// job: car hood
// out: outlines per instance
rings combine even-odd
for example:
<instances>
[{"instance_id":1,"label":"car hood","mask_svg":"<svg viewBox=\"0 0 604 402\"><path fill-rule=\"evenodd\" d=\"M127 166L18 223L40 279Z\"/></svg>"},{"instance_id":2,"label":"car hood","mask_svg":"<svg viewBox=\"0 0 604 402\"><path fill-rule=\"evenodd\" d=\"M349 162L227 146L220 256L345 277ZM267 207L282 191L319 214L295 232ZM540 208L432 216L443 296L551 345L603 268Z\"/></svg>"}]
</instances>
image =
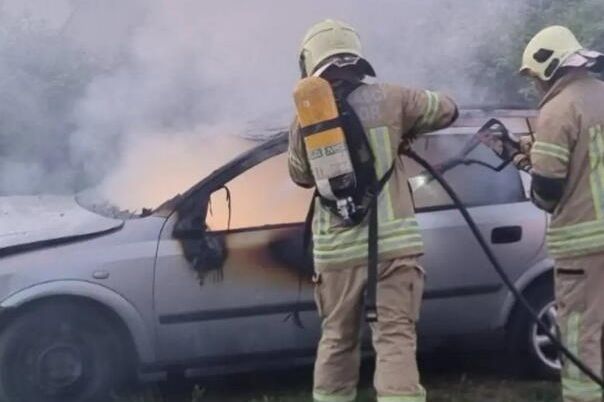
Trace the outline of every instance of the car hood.
<instances>
[{"instance_id":1,"label":"car hood","mask_svg":"<svg viewBox=\"0 0 604 402\"><path fill-rule=\"evenodd\" d=\"M27 250L80 240L89 237L101 235L121 228L125 222L121 220L107 218L89 211L79 206L73 197L59 196L11 196L9 197L0 197L0 256Z\"/></svg>"}]
</instances>

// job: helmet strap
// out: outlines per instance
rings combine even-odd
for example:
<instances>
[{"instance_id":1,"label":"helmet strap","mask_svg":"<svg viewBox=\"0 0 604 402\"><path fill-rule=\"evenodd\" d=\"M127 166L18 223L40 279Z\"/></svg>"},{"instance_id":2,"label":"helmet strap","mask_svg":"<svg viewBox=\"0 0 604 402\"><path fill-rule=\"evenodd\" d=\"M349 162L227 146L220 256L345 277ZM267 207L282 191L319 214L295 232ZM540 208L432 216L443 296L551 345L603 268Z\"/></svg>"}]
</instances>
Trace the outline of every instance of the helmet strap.
<instances>
[{"instance_id":1,"label":"helmet strap","mask_svg":"<svg viewBox=\"0 0 604 402\"><path fill-rule=\"evenodd\" d=\"M306 57L303 49L300 53L299 62L299 66L301 74L301 78L305 78L308 77L308 73L306 67Z\"/></svg>"}]
</instances>

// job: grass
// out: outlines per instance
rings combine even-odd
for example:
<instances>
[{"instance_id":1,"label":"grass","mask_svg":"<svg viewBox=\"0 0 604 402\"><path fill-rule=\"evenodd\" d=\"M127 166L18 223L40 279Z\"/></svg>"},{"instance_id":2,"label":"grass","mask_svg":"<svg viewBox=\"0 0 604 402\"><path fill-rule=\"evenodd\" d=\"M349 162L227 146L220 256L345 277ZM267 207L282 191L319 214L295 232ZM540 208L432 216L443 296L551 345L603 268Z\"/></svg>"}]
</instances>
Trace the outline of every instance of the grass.
<instances>
[{"instance_id":1,"label":"grass","mask_svg":"<svg viewBox=\"0 0 604 402\"><path fill-rule=\"evenodd\" d=\"M153 386L116 398L113 402L310 402L311 383L308 379L308 371L303 371L297 381L290 377L296 373L255 375L244 377L234 377L210 380L201 387L185 382L174 387L161 387ZM456 375L450 374L429 375L425 380L425 385L428 390L428 402L560 402L559 393L559 383L545 381L531 381L519 379L500 379L490 374L485 375L477 373ZM375 402L375 395L369 383L369 377L364 376L356 402Z\"/></svg>"},{"instance_id":2,"label":"grass","mask_svg":"<svg viewBox=\"0 0 604 402\"><path fill-rule=\"evenodd\" d=\"M428 402L560 402L558 386L550 383L532 383L520 384L508 381L492 382L471 381L463 383L451 384L438 384L432 387L428 386ZM258 393L241 390L235 390L231 392L214 392L194 394L190 397L182 395L164 396L153 393L134 394L117 398L115 402L266 402L308 402L310 398L310 391L282 391L274 392L266 391ZM375 402L374 393L371 389L362 389L356 402Z\"/></svg>"},{"instance_id":3,"label":"grass","mask_svg":"<svg viewBox=\"0 0 604 402\"><path fill-rule=\"evenodd\" d=\"M493 402L560 402L559 393L559 387L557 383L541 381L499 380L495 379L473 378L462 377L459 381L447 381L439 380L433 381L427 384L429 392L429 402L482 402L486 401Z\"/></svg>"},{"instance_id":4,"label":"grass","mask_svg":"<svg viewBox=\"0 0 604 402\"><path fill-rule=\"evenodd\" d=\"M464 354L440 355L423 358L420 365L424 384L428 391L428 402L560 402L560 385L556 382L534 380L518 374L518 365L507 363L506 357L499 354L472 355ZM269 372L211 377L197 380L199 385L189 380L172 381L168 384L147 386L116 398L109 402L311 402L312 367ZM362 365L358 402L375 402L375 394L371 386L373 367L369 361Z\"/></svg>"}]
</instances>

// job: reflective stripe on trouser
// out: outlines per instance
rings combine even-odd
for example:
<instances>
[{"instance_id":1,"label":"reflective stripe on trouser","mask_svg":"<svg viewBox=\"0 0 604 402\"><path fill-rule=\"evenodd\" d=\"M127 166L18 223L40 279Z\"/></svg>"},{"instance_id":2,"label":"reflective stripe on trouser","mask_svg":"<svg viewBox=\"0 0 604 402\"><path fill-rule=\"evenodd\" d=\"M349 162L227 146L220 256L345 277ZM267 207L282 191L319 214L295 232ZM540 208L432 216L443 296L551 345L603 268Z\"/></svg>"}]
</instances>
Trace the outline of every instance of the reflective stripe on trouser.
<instances>
[{"instance_id":1,"label":"reflective stripe on trouser","mask_svg":"<svg viewBox=\"0 0 604 402\"><path fill-rule=\"evenodd\" d=\"M356 389L352 392L347 394L328 394L317 391L313 391L313 398L315 402L353 402L356 398Z\"/></svg>"},{"instance_id":2,"label":"reflective stripe on trouser","mask_svg":"<svg viewBox=\"0 0 604 402\"><path fill-rule=\"evenodd\" d=\"M379 401L425 402L425 390L420 386L416 358L416 342L415 323L418 317L423 291L423 274L414 259L400 259L378 264L377 306L379 321L372 324L373 344L376 351L376 368L374 382ZM314 374L314 400L319 401L344 401L346 397L354 397L358 380L360 361L360 335L363 307L363 294L367 278L366 266L359 267L329 270L321 273L315 289L315 296L319 313L322 318L322 333L318 348Z\"/></svg>"},{"instance_id":3,"label":"reflective stripe on trouser","mask_svg":"<svg viewBox=\"0 0 604 402\"><path fill-rule=\"evenodd\" d=\"M604 317L604 254L599 254L592 256L558 262L555 280L556 284L556 298L558 306L558 322L565 345L589 367L596 373L602 375L602 352ZM564 402L602 402L602 389L585 375L571 362L566 361L562 373L562 390Z\"/></svg>"}]
</instances>

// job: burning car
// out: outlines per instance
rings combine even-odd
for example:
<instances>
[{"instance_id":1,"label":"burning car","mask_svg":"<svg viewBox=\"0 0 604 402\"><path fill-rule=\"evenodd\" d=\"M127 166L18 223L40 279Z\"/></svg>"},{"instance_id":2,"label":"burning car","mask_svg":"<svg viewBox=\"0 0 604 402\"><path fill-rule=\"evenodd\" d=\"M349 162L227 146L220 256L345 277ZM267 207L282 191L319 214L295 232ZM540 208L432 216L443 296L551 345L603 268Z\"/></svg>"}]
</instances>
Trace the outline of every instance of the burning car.
<instances>
[{"instance_id":1,"label":"burning car","mask_svg":"<svg viewBox=\"0 0 604 402\"><path fill-rule=\"evenodd\" d=\"M98 399L120 381L136 373L150 379L172 371L192 376L306 363L312 361L319 334L319 321L312 298L308 257L302 250L303 221L313 192L295 187L288 178L286 157L287 137L284 132L242 154L155 209L136 214L120 210L90 192L74 196L0 197L0 398L16 402L77 401ZM454 348L510 348L521 351L536 369L546 373L559 370L556 351L524 314L491 267L459 213L435 181L414 190L414 202L427 250L421 261L428 274L419 330L421 349ZM544 247L547 215L533 207L526 197L526 181L513 166L496 173L479 164L461 165L444 174L464 201L516 285L529 297L544 320L555 326L551 261ZM431 162L438 163L460 148L488 117L498 117L516 135L531 133L532 110L465 110L454 127L420 138L413 148ZM485 147L476 147L471 158L486 161L495 157ZM420 168L410 160L404 161L411 175L420 175ZM296 311L301 322L290 318Z\"/></svg>"}]
</instances>

